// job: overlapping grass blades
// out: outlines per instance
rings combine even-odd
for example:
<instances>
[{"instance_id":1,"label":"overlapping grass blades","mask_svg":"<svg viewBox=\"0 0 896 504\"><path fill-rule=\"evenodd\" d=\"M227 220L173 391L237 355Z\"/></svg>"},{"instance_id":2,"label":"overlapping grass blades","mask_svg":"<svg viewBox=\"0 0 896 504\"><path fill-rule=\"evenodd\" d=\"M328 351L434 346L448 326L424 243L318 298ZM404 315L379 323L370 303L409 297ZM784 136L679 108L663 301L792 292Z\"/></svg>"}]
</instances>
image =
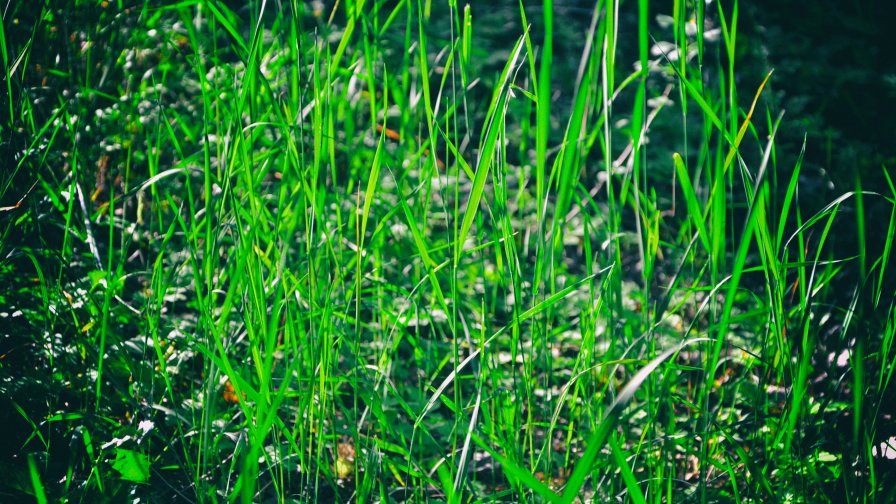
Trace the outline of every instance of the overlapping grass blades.
<instances>
[{"instance_id":1,"label":"overlapping grass blades","mask_svg":"<svg viewBox=\"0 0 896 504\"><path fill-rule=\"evenodd\" d=\"M663 501L887 501L886 478L893 474L881 454L894 368L894 312L890 262L896 230L896 190L872 192L857 186L823 206L800 193L805 152L781 154L774 143L783 118L763 90L775 84L771 73L740 94L739 2L673 2L671 13L649 3L596 0L580 16L551 1L495 7L420 0L318 3L253 1L243 5L197 0L132 11L147 27L87 31L67 67L55 70L56 101L28 101L23 74L34 44L0 38L10 122L1 130L26 136L13 175L0 181L4 203L19 170L35 179L1 208L3 261L35 269L31 323L43 330L28 343L47 365L74 410L38 414L13 404L30 429L24 487L39 501L95 495L214 502L406 501L490 502ZM888 207L888 233L875 249L866 235L871 200ZM112 462L127 452L148 463L150 485L142 486ZM834 232L845 218L855 230L856 257L841 256ZM39 235L45 220L62 231L61 241L18 239L11 230ZM48 455L61 442L80 454L60 471ZM124 127L127 140L100 138Z\"/></svg>"}]
</instances>

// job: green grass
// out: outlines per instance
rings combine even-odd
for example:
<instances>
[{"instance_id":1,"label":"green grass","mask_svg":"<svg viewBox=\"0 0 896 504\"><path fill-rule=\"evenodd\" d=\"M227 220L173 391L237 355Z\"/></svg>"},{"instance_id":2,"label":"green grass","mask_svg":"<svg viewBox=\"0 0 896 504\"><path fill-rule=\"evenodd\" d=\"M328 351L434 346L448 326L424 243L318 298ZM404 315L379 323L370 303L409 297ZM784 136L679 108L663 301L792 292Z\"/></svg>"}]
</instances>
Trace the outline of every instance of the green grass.
<instances>
[{"instance_id":1,"label":"green grass","mask_svg":"<svg viewBox=\"0 0 896 504\"><path fill-rule=\"evenodd\" d=\"M739 78L738 3L675 2L668 13L647 2L597 1L585 11L520 2L482 11L450 1L251 2L237 11L215 0L189 0L168 5L79 2L80 14L62 17L63 2L6 10L0 36L9 120L0 125L10 165L0 179L0 272L9 286L0 303L5 320L1 389L16 425L4 496L49 501L324 502L563 502L625 500L636 502L888 502L894 465L880 447L890 439L895 320L890 262L896 226L896 189L874 192L857 187L824 205L799 191L803 154L776 151L775 137L784 115L766 95L774 74ZM888 219L888 235L866 247L868 219ZM884 202L889 215L867 215L868 201ZM843 256L838 239L858 243L857 256ZM855 236L834 236L844 221Z\"/></svg>"}]
</instances>

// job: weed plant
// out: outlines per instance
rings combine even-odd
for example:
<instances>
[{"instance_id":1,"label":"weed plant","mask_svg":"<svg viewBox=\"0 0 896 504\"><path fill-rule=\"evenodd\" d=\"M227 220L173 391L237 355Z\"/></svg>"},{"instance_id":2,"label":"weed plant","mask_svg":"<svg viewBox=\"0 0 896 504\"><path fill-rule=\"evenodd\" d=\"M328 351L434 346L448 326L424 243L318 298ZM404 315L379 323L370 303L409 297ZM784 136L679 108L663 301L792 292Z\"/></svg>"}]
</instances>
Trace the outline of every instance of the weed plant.
<instances>
[{"instance_id":1,"label":"weed plant","mask_svg":"<svg viewBox=\"0 0 896 504\"><path fill-rule=\"evenodd\" d=\"M3 422L12 426L3 459L5 499L72 502L494 502L890 502L894 496L893 364L895 323L891 280L896 194L893 184L874 192L857 187L822 205L801 191L801 154L776 152L775 137L784 112L763 97L775 75L739 76L738 2L677 1L660 5L638 2L460 4L427 0L100 2L13 2L2 11L3 100L0 247ZM865 247L867 220L889 221L881 249ZM837 240L857 244L855 257L838 255ZM889 212L864 213L869 199ZM845 221L854 234L833 236Z\"/></svg>"}]
</instances>

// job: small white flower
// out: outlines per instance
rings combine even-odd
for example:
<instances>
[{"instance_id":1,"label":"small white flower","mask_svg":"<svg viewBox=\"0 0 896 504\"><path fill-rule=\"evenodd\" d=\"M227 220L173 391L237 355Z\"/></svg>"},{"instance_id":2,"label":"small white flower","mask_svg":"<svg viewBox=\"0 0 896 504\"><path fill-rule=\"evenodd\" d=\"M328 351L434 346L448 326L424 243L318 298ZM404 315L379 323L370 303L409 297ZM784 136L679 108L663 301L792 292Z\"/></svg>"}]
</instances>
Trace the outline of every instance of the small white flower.
<instances>
[{"instance_id":1,"label":"small white flower","mask_svg":"<svg viewBox=\"0 0 896 504\"><path fill-rule=\"evenodd\" d=\"M144 420L138 423L138 428L141 432L141 437L142 437L149 433L154 427L154 423L149 420Z\"/></svg>"}]
</instances>

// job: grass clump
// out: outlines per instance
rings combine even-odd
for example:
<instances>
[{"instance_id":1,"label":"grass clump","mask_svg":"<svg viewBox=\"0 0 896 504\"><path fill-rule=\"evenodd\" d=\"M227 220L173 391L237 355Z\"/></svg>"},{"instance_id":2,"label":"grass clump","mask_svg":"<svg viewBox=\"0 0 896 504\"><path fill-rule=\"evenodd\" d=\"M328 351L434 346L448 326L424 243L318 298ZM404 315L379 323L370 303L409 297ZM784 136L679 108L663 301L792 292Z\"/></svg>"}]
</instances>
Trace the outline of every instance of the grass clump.
<instances>
[{"instance_id":1,"label":"grass clump","mask_svg":"<svg viewBox=\"0 0 896 504\"><path fill-rule=\"evenodd\" d=\"M893 292L888 270L896 218L896 190L854 189L823 205L800 193L802 154L776 152L775 138L783 113L764 98L772 73L749 87L738 73L738 3L676 2L669 13L647 3L597 0L585 6L509 4L493 9L447 2L249 2L242 6L201 0L164 5L88 2L69 18L63 2L6 10L2 36L8 119L3 125L3 147L12 161L2 180L2 274L9 288L2 296L5 420L16 423L5 466L11 475L5 495L67 501L165 498L190 502L427 501L732 501L888 501L892 454ZM864 233L868 219L889 219L888 235L871 243ZM837 240L856 242L859 254L843 256ZM888 215L865 215L866 202L873 199ZM846 220L854 236L834 236Z\"/></svg>"}]
</instances>

